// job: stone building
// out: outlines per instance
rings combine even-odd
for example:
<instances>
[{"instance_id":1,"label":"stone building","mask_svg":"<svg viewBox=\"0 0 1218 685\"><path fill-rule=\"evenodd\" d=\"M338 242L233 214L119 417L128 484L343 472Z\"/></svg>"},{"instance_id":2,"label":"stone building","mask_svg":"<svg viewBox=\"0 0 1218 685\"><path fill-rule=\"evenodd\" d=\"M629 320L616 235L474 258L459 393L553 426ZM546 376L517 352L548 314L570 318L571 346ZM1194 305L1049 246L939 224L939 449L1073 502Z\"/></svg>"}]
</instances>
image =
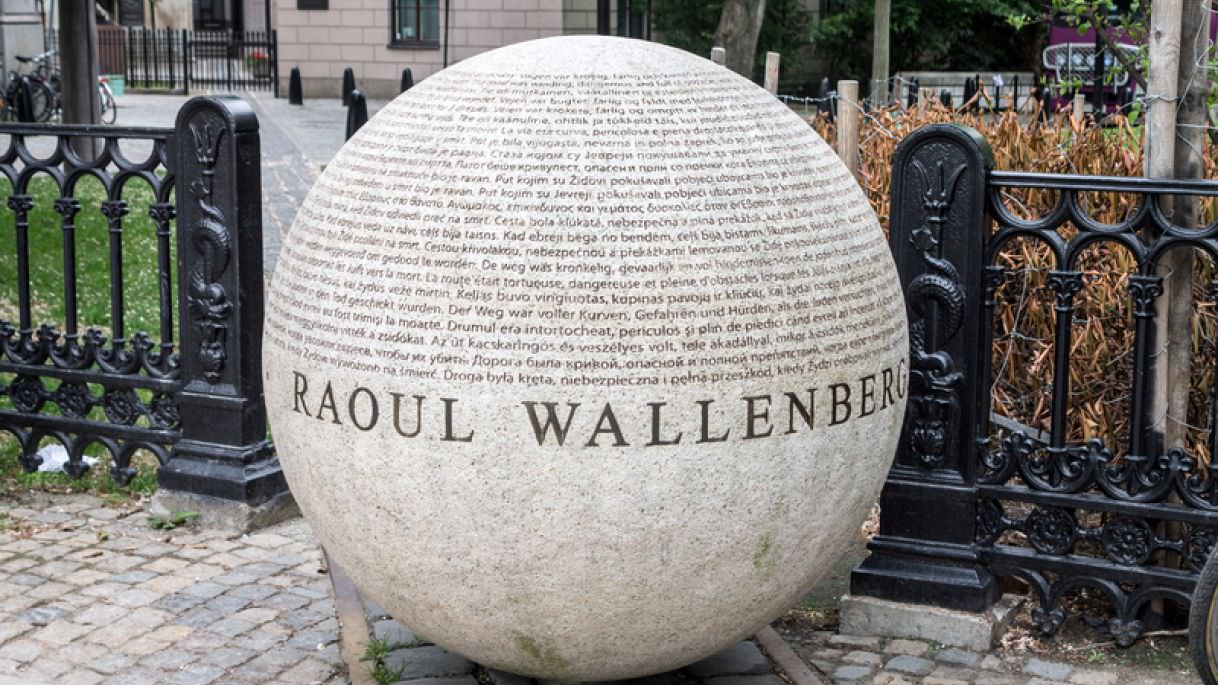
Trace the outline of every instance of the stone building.
<instances>
[{"instance_id":1,"label":"stone building","mask_svg":"<svg viewBox=\"0 0 1218 685\"><path fill-rule=\"evenodd\" d=\"M596 0L276 0L275 19L278 35L281 92L287 93L287 81L292 65L300 68L305 96L338 97L343 69L352 66L359 88L372 98L388 98L398 94L402 69L410 68L416 81L469 56L512 43L561 34L596 33ZM646 38L648 30L645 14L630 11L627 0L611 0L611 34Z\"/></svg>"}]
</instances>

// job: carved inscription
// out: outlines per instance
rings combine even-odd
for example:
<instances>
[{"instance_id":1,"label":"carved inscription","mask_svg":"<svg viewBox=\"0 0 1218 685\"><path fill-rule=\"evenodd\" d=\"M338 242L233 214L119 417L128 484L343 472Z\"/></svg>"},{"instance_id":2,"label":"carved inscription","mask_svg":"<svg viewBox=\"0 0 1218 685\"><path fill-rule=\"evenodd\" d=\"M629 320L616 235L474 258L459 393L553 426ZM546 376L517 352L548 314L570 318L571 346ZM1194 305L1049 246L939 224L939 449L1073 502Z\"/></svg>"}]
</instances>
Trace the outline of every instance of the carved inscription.
<instances>
[{"instance_id":1,"label":"carved inscription","mask_svg":"<svg viewBox=\"0 0 1218 685\"><path fill-rule=\"evenodd\" d=\"M821 413L803 423L831 425L891 406L884 398L905 384L903 303L893 295L890 257L867 204L843 165L809 129L793 136L789 114L698 73L659 77L633 74L533 76L471 72L459 83L436 79L414 88L409 107L390 107L345 147L301 209L281 260L269 311L268 344L295 358L295 396L274 398L299 413L362 430L394 430L408 438L425 429L434 439L458 441L477 433L460 414L470 398L428 390L456 383L511 388L520 423L540 444L653 445L762 437L793 428L799 401ZM637 395L651 424L621 428L613 405L591 406L584 392L624 388ZM688 395L693 388L726 384L756 389L727 399ZM775 384L777 379L835 376L840 380L817 387ZM343 371L381 378L379 388L350 383ZM682 425L666 423L678 395L685 405Z\"/></svg>"}]
</instances>

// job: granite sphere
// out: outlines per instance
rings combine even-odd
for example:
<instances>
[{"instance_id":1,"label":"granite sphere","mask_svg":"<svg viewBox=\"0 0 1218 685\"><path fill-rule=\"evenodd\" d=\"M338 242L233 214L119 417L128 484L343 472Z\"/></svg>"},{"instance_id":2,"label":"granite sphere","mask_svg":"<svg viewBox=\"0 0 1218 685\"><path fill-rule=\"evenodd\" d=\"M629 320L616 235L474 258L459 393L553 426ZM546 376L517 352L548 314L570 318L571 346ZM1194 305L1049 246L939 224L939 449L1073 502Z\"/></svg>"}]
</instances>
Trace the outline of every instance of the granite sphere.
<instances>
[{"instance_id":1,"label":"granite sphere","mask_svg":"<svg viewBox=\"0 0 1218 685\"><path fill-rule=\"evenodd\" d=\"M847 169L805 121L756 85L698 56L653 43L606 37L558 37L522 43L471 57L423 81L384 108L344 146L313 187L287 236L271 282L264 339L265 393L273 434L290 488L325 548L369 597L425 638L492 668L562 681L621 679L670 670L708 656L755 632L797 602L837 559L874 503L891 461L903 416L908 373L906 317L898 279L876 217Z\"/></svg>"}]
</instances>

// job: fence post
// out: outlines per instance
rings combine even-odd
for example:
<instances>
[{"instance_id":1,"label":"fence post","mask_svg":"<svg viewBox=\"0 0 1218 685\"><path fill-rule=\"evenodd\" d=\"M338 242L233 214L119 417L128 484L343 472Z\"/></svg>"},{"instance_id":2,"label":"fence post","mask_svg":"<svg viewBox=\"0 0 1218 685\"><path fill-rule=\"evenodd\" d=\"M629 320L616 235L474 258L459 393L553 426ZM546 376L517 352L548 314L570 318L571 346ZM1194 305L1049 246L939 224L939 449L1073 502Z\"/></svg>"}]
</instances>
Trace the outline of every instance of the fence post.
<instances>
[{"instance_id":1,"label":"fence post","mask_svg":"<svg viewBox=\"0 0 1218 685\"><path fill-rule=\"evenodd\" d=\"M182 389L178 397L183 435L158 473L159 488L152 504L152 512L194 511L206 525L243 530L275 522L296 512L272 444L267 438L261 371L263 296L260 149L257 119L249 105L236 96L195 97L178 112L174 144L176 191Z\"/></svg>"},{"instance_id":2,"label":"fence post","mask_svg":"<svg viewBox=\"0 0 1218 685\"><path fill-rule=\"evenodd\" d=\"M277 30L271 30L269 34L270 39L269 42L273 81L273 97L277 99L280 97L279 72L278 69L278 51Z\"/></svg>"},{"instance_id":3,"label":"fence post","mask_svg":"<svg viewBox=\"0 0 1218 685\"><path fill-rule=\"evenodd\" d=\"M991 297L984 243L990 224L987 201L987 177L994 161L987 142L975 130L951 123L927 126L908 136L896 149L892 180L890 244L907 302L911 332L911 359L907 415L894 463L881 496L880 532L869 544L870 555L852 572L850 600L843 601L842 632L876 631L889 636L900 630L891 602L912 603L972 612L988 611L1000 594L1000 584L980 562L974 546L977 510L976 471L989 404L989 379L977 376L990 349L981 323L984 299Z\"/></svg>"},{"instance_id":4,"label":"fence post","mask_svg":"<svg viewBox=\"0 0 1218 685\"><path fill-rule=\"evenodd\" d=\"M712 47L710 58L713 63L718 64L722 66L725 65L726 57L726 52L724 48L716 46L717 47Z\"/></svg>"},{"instance_id":5,"label":"fence post","mask_svg":"<svg viewBox=\"0 0 1218 685\"><path fill-rule=\"evenodd\" d=\"M775 52L767 52L766 57L764 76L764 88L773 95L777 95L780 66L780 54Z\"/></svg>"},{"instance_id":6,"label":"fence post","mask_svg":"<svg viewBox=\"0 0 1218 685\"><path fill-rule=\"evenodd\" d=\"M838 82L837 93L837 116L836 120L837 132L836 151L853 176L858 177L858 147L859 119L860 111L858 101L859 85L857 80L844 80Z\"/></svg>"},{"instance_id":7,"label":"fence post","mask_svg":"<svg viewBox=\"0 0 1218 685\"><path fill-rule=\"evenodd\" d=\"M182 68L183 74L184 94L189 94L190 83L192 75L191 68L190 47L189 34L187 29L182 29L181 33L182 47L181 51L183 62Z\"/></svg>"},{"instance_id":8,"label":"fence post","mask_svg":"<svg viewBox=\"0 0 1218 685\"><path fill-rule=\"evenodd\" d=\"M1072 119L1076 127L1080 127L1084 125L1085 121L1085 95L1080 92L1076 92L1073 98Z\"/></svg>"}]
</instances>

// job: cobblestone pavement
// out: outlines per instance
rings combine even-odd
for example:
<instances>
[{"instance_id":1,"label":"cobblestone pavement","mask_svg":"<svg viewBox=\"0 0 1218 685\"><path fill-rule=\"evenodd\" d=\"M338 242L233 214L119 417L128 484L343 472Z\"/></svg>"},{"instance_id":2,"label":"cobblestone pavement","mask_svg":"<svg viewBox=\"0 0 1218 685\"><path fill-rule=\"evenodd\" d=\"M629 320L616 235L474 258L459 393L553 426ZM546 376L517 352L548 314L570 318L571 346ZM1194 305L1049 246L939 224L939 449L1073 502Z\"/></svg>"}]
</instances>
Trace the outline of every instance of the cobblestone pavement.
<instances>
[{"instance_id":1,"label":"cobblestone pavement","mask_svg":"<svg viewBox=\"0 0 1218 685\"><path fill-rule=\"evenodd\" d=\"M337 645L338 631L328 578L322 571L321 553L307 524L301 518L237 539L186 527L160 532L149 528L147 514L134 508L118 509L88 495L44 495L21 501L0 497L0 684L113 685L192 685L310 683L347 683Z\"/></svg>"},{"instance_id":2,"label":"cobblestone pavement","mask_svg":"<svg viewBox=\"0 0 1218 685\"><path fill-rule=\"evenodd\" d=\"M1201 682L1192 670L1136 670L1125 668L1100 668L1074 665L1046 657L1007 655L1000 652L982 653L938 646L925 641L842 635L827 631L816 632L811 638L795 638L779 627L779 631L801 657L833 685L1194 685Z\"/></svg>"}]
</instances>

